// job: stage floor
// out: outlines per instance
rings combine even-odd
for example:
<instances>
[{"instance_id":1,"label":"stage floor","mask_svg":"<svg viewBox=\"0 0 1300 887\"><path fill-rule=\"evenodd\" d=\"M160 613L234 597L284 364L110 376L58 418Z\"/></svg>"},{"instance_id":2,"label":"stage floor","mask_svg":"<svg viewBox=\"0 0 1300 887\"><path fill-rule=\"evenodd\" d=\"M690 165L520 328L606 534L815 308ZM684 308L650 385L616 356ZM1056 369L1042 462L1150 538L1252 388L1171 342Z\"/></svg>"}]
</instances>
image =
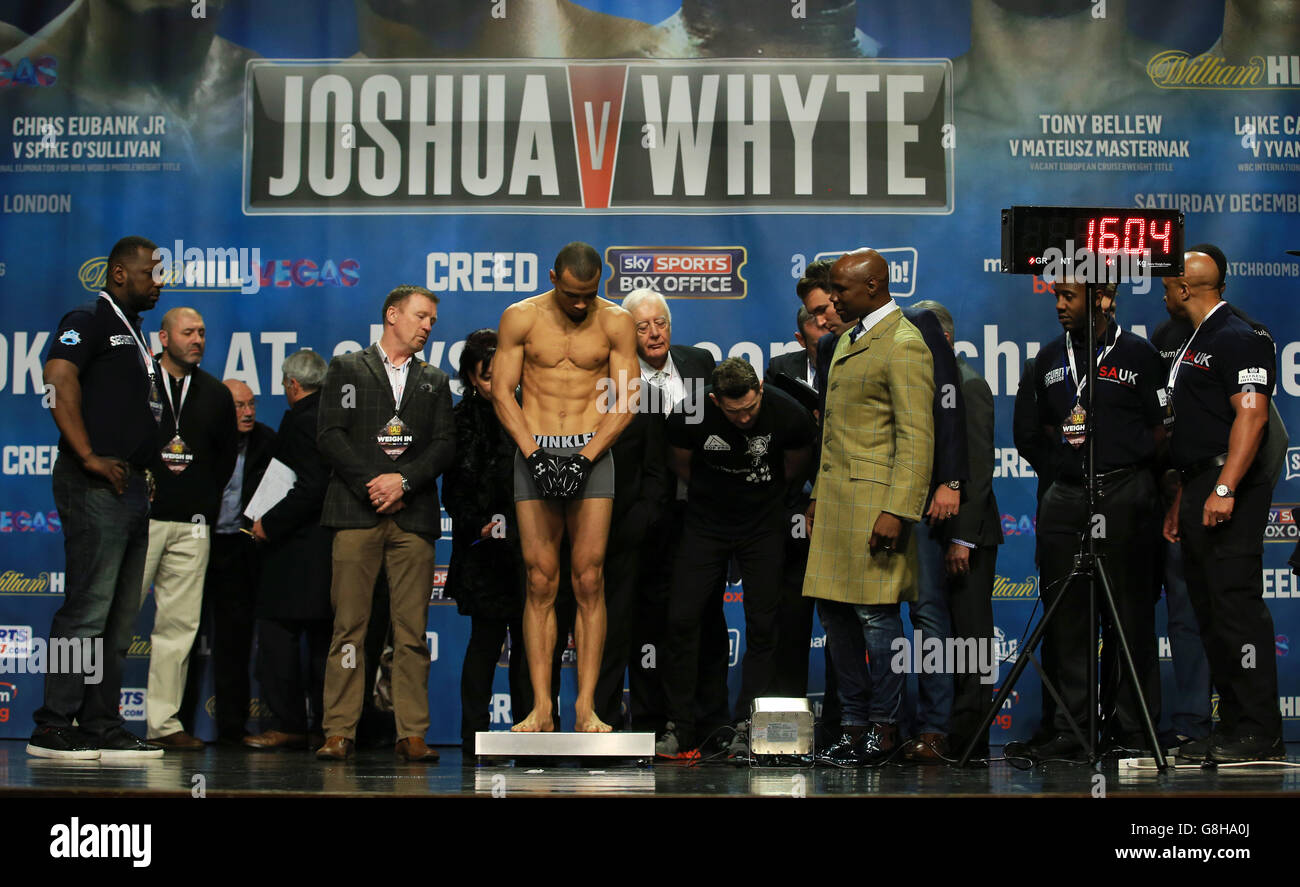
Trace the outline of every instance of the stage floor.
<instances>
[{"instance_id":1,"label":"stage floor","mask_svg":"<svg viewBox=\"0 0 1300 887\"><path fill-rule=\"evenodd\" d=\"M762 769L717 762L692 766L677 762L658 762L651 766L594 762L474 766L464 761L459 747L441 748L440 764L417 765L400 762L388 748L363 750L348 763L320 763L309 752L258 752L213 745L199 752L168 752L164 758L127 765L55 761L28 757L23 739L0 741L0 797L135 797L192 796L199 786L207 797L550 796L697 797L801 796L806 797L1081 797L1096 793L1095 770L1083 765L1053 764L1022 771L1000 760L983 769L889 765L879 770ZM1182 769L1167 773L1122 771L1113 759L1101 764L1107 796L1152 797L1236 796L1241 797L1300 796L1300 744L1288 744L1290 768L1274 765L1264 769Z\"/></svg>"}]
</instances>

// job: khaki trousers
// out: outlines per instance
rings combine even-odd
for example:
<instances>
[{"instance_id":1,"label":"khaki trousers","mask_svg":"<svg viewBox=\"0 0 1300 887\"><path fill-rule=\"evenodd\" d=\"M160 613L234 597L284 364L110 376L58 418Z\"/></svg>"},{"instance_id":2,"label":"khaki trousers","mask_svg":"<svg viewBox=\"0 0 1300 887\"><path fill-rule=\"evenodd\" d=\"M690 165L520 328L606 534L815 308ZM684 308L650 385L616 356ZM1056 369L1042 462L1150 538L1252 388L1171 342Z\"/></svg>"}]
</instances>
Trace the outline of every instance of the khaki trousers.
<instances>
[{"instance_id":1,"label":"khaki trousers","mask_svg":"<svg viewBox=\"0 0 1300 887\"><path fill-rule=\"evenodd\" d=\"M210 554L209 528L206 524L150 520L149 541L143 578L141 601L152 584L154 591L156 613L152 634L146 698L147 738L154 739L182 731L183 725L177 716L184 694L190 655L199 626L205 576Z\"/></svg>"},{"instance_id":2,"label":"khaki trousers","mask_svg":"<svg viewBox=\"0 0 1300 887\"><path fill-rule=\"evenodd\" d=\"M366 666L364 648L375 583L381 564L385 569L389 586L395 651L392 672L393 703L398 738L417 737L423 739L430 726L427 689L430 657L425 634L435 565L434 545L422 536L401 530L391 517L383 517L374 528L337 530L334 540L331 598L335 616L325 675L323 728L327 737L338 736L353 740L363 705Z\"/></svg>"}]
</instances>

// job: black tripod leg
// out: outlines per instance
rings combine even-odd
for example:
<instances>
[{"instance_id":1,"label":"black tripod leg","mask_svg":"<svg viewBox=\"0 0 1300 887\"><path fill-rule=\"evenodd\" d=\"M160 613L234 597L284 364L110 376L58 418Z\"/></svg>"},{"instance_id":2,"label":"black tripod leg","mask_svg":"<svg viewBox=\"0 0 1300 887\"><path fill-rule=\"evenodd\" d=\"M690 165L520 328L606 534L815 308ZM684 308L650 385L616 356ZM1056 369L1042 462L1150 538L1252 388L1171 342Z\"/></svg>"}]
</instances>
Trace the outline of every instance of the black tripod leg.
<instances>
[{"instance_id":1,"label":"black tripod leg","mask_svg":"<svg viewBox=\"0 0 1300 887\"><path fill-rule=\"evenodd\" d=\"M1096 573L1103 590L1103 599L1115 628L1124 668L1133 687L1139 710L1148 737L1151 742L1158 770L1167 769L1167 762L1157 734L1134 662L1132 658L1123 625L1120 619L1108 575L1103 564L1099 562L1096 565Z\"/></svg>"},{"instance_id":2,"label":"black tripod leg","mask_svg":"<svg viewBox=\"0 0 1300 887\"><path fill-rule=\"evenodd\" d=\"M1064 588L1047 609L1027 641L1025 652L1017 657L1017 661L983 719L981 726L972 733L958 761L958 767L965 767L981 737L987 735L987 731L1029 663L1043 636L1050 621L1073 584L1077 574L1072 574L1067 578Z\"/></svg>"}]
</instances>

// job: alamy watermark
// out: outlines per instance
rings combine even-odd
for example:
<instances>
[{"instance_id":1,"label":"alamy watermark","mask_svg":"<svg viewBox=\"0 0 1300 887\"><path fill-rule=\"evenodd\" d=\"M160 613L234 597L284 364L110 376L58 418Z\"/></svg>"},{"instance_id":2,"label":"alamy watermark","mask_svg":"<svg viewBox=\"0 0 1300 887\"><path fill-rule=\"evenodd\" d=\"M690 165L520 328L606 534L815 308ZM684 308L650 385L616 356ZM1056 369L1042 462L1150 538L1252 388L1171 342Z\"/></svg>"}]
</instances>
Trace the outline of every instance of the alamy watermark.
<instances>
[{"instance_id":1,"label":"alamy watermark","mask_svg":"<svg viewBox=\"0 0 1300 887\"><path fill-rule=\"evenodd\" d=\"M155 264L152 274L155 283L166 286L192 286L199 282L209 286L239 286L242 294L253 294L259 292L261 280L261 248L233 247L186 247L183 241L178 239L174 243L173 248L157 247L152 254Z\"/></svg>"},{"instance_id":2,"label":"alamy watermark","mask_svg":"<svg viewBox=\"0 0 1300 887\"><path fill-rule=\"evenodd\" d=\"M997 682L1000 671L997 640L991 637L965 638L950 637L945 639L932 636L922 637L920 630L914 630L912 639L897 637L891 643L890 670L897 674L979 674L981 683L990 685Z\"/></svg>"},{"instance_id":3,"label":"alamy watermark","mask_svg":"<svg viewBox=\"0 0 1300 887\"><path fill-rule=\"evenodd\" d=\"M1151 290L1151 250L1091 250L1085 247L1076 248L1073 239L1066 239L1064 250L1053 247L1046 249L1038 260L1043 266L1041 278L1050 283L1066 282L1087 283L1132 283L1134 294L1145 294Z\"/></svg>"},{"instance_id":4,"label":"alamy watermark","mask_svg":"<svg viewBox=\"0 0 1300 887\"><path fill-rule=\"evenodd\" d=\"M667 384L659 385L647 381L638 375L630 379L626 371L620 370L618 381L608 376L597 381L597 409L600 414L623 412L640 413L684 413L688 425L702 424L704 416L705 384L702 379L682 379L682 398L675 399ZM620 406L619 391L627 391L626 405Z\"/></svg>"},{"instance_id":5,"label":"alamy watermark","mask_svg":"<svg viewBox=\"0 0 1300 887\"><path fill-rule=\"evenodd\" d=\"M24 642L5 643L0 654L0 674L83 674L87 684L98 684L102 682L105 662L103 638L53 638L47 642L44 638L29 635Z\"/></svg>"}]
</instances>

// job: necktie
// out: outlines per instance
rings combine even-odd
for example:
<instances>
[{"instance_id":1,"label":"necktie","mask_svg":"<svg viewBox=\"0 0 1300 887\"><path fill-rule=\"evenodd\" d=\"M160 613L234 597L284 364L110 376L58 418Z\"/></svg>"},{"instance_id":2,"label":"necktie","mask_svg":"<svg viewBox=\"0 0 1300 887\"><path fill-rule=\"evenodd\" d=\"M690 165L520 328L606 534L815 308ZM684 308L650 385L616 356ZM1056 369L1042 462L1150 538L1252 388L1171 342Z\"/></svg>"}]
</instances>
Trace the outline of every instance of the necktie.
<instances>
[{"instance_id":1,"label":"necktie","mask_svg":"<svg viewBox=\"0 0 1300 887\"><path fill-rule=\"evenodd\" d=\"M660 370L653 373L650 380L652 384L662 389L665 385L668 377L665 371Z\"/></svg>"},{"instance_id":2,"label":"necktie","mask_svg":"<svg viewBox=\"0 0 1300 887\"><path fill-rule=\"evenodd\" d=\"M863 322L859 321L850 333L850 340L851 344L854 344L860 336L864 334L865 330Z\"/></svg>"}]
</instances>

